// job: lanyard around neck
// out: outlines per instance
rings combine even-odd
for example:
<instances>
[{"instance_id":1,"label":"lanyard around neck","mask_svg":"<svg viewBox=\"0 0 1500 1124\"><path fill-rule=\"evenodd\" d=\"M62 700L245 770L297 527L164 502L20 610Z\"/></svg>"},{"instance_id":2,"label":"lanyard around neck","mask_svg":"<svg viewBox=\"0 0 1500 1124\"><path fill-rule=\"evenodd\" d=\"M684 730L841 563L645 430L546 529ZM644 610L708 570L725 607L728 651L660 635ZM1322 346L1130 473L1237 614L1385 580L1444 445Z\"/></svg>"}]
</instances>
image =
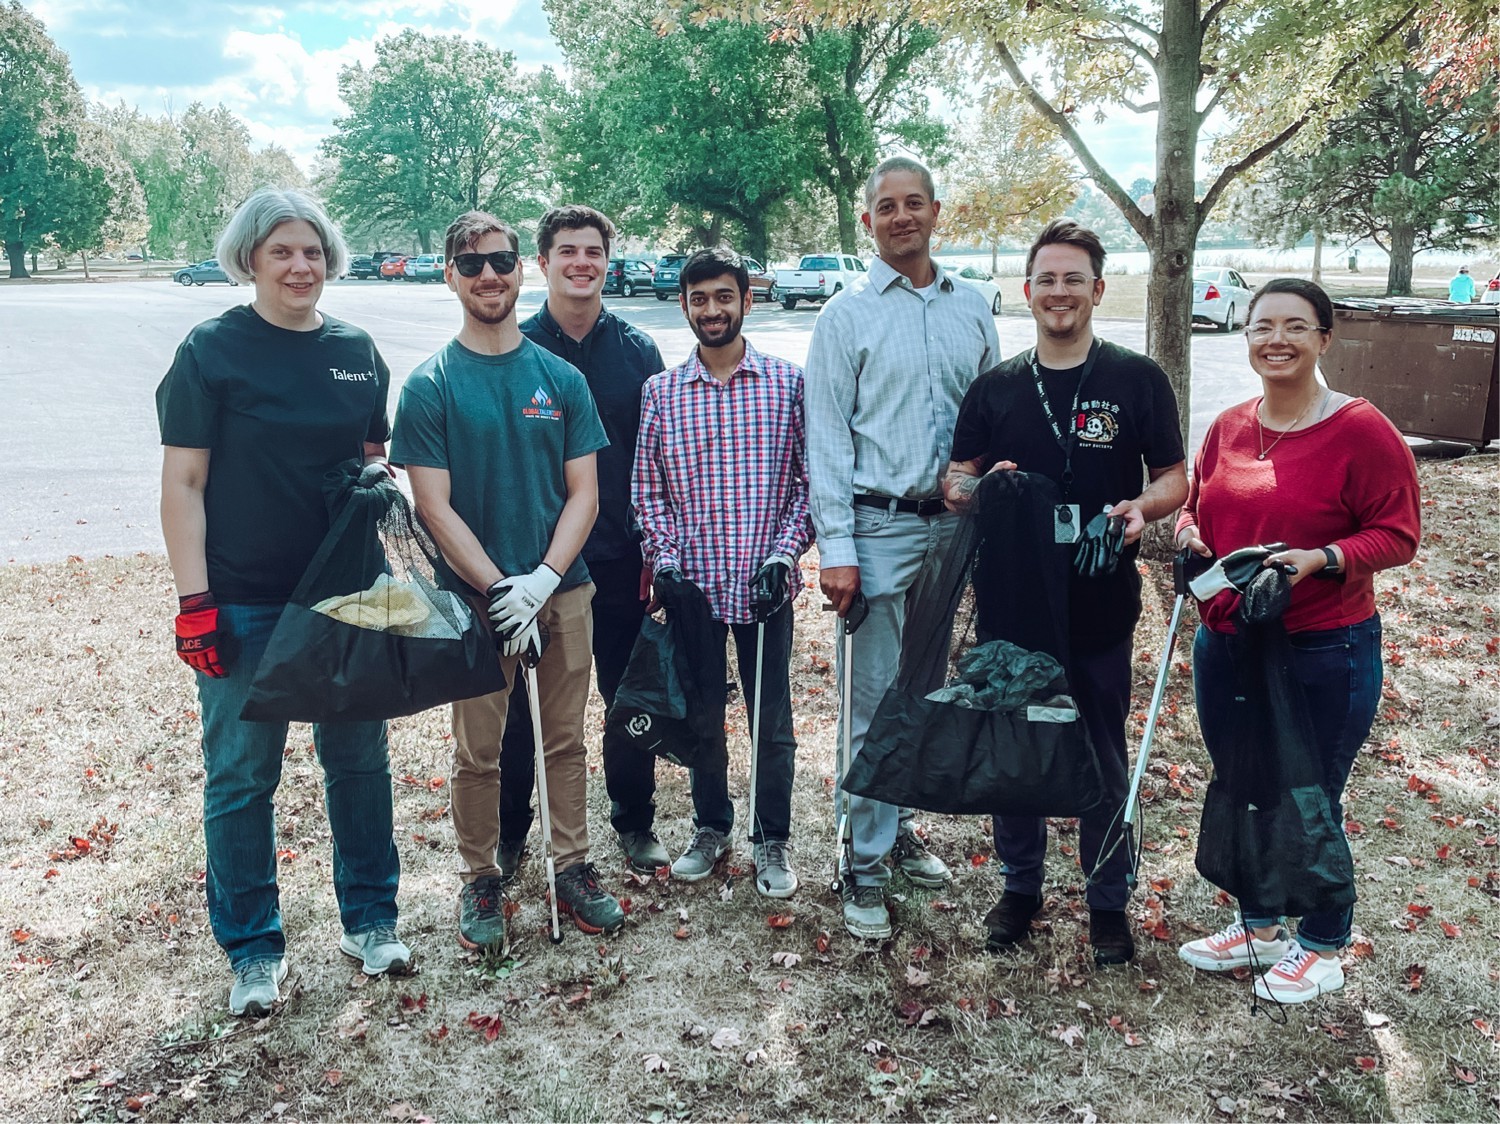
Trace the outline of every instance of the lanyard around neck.
<instances>
[{"instance_id":1,"label":"lanyard around neck","mask_svg":"<svg viewBox=\"0 0 1500 1124\"><path fill-rule=\"evenodd\" d=\"M1040 404L1056 440L1064 455L1064 466L1061 483L1064 502L1069 499L1073 478L1071 459L1078 440L1077 417L1084 387L1093 367L1100 349L1100 343L1096 338L1092 343L1078 380L1069 416L1069 428L1066 434L1054 413L1043 380L1035 349L1031 352L1030 364L1034 382Z\"/></svg>"}]
</instances>

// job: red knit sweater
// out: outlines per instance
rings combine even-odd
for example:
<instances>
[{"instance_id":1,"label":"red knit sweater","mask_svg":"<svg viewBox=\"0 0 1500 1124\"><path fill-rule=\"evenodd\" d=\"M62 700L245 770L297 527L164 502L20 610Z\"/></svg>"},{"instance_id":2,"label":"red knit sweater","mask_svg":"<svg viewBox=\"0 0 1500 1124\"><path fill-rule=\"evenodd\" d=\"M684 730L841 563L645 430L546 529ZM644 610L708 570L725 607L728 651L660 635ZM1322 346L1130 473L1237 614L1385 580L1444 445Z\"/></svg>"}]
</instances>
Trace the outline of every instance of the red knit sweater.
<instances>
[{"instance_id":1,"label":"red knit sweater","mask_svg":"<svg viewBox=\"0 0 1500 1124\"><path fill-rule=\"evenodd\" d=\"M1420 538L1420 493L1413 456L1396 428L1369 402L1359 397L1308 429L1286 433L1265 460L1258 460L1257 398L1226 410L1212 424L1195 459L1195 471L1177 529L1195 523L1204 542L1220 557L1243 546L1284 542L1292 549L1316 549L1337 543L1344 555L1343 579L1308 578L1296 584L1284 622L1288 632L1316 631L1355 624L1375 614L1373 573L1412 561ZM1231 632L1239 595L1227 590L1199 607L1203 621L1214 631ZM1276 439L1276 431L1266 430L1267 445Z\"/></svg>"}]
</instances>

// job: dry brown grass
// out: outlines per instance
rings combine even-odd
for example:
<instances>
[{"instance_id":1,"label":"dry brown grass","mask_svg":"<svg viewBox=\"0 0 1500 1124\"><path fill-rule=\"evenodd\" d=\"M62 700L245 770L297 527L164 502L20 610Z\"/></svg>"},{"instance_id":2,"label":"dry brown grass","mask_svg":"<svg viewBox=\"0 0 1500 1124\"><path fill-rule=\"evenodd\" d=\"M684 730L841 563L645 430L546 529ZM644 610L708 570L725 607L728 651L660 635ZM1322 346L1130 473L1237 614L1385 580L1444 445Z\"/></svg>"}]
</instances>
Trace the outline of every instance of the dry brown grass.
<instances>
[{"instance_id":1,"label":"dry brown grass","mask_svg":"<svg viewBox=\"0 0 1500 1124\"><path fill-rule=\"evenodd\" d=\"M932 819L931 842L959 874L952 891L938 896L897 885L897 938L872 950L845 936L827 890L834 697L828 624L809 596L799 610L797 841L804 884L779 931L747 880L686 886L627 884L612 850L602 783L590 791L597 855L608 880L634 906L623 936L601 943L572 930L556 949L542 937L541 874L533 863L519 891L517 962L504 974L461 955L453 939L454 847L444 811L448 745L443 714L393 724L392 757L403 874L402 931L419 951L420 975L365 984L338 950L321 785L306 728L293 728L279 800L283 899L294 975L282 1010L265 1022L236 1022L225 1013L226 966L207 929L201 884L200 765L192 684L170 653L170 586L164 560L148 556L0 570L0 627L8 668L0 718L0 770L9 811L0 821L0 880L2 1115L45 1119L790 1119L1494 1119L1500 1108L1500 1001L1497 749L1496 461L1483 457L1423 464L1428 532L1419 563L1380 582L1388 645L1387 700L1349 788L1364 935L1343 993L1291 1011L1286 1027L1250 1015L1248 983L1196 975L1175 958L1177 942L1230 919L1191 867L1204 772L1185 665L1175 669L1151 774L1139 916L1161 908L1169 940L1144 935L1135 965L1095 971L1082 941L1080 871L1054 846L1051 899L1031 947L999 959L983 954L979 919L998 891L990 840L979 820ZM1137 701L1144 709L1170 595L1157 587L1138 636ZM681 772L662 767L659 826L674 851L688 836L689 799ZM469 1024L470 1012L504 1021L492 1043ZM713 1037L728 1027L740 1044L716 1049ZM793 967L772 962L779 951L802 957ZM744 798L744 739L735 772Z\"/></svg>"}]
</instances>

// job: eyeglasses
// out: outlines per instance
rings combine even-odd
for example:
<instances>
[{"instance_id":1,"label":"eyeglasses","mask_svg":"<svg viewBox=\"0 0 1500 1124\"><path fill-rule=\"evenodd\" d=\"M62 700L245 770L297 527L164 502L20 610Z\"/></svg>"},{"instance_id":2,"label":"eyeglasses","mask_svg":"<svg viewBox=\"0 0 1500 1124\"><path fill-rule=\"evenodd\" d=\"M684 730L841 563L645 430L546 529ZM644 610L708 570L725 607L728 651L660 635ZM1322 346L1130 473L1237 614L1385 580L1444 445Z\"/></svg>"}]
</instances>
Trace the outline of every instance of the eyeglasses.
<instances>
[{"instance_id":1,"label":"eyeglasses","mask_svg":"<svg viewBox=\"0 0 1500 1124\"><path fill-rule=\"evenodd\" d=\"M1244 333L1251 342L1263 342L1269 339L1279 331L1284 340L1295 343L1303 341L1312 333L1325 333L1331 330L1323 327L1297 323L1286 325L1274 325L1259 323L1245 327Z\"/></svg>"},{"instance_id":2,"label":"eyeglasses","mask_svg":"<svg viewBox=\"0 0 1500 1124\"><path fill-rule=\"evenodd\" d=\"M478 277L482 272L487 262L498 276L506 276L514 271L519 259L518 251L506 250L486 253L465 253L453 255L452 261L457 272L465 278Z\"/></svg>"},{"instance_id":3,"label":"eyeglasses","mask_svg":"<svg viewBox=\"0 0 1500 1124\"><path fill-rule=\"evenodd\" d=\"M1029 279L1029 283L1035 288L1048 289L1060 284L1069 292L1082 292L1091 288L1097 279L1086 275L1074 273L1059 277L1048 272Z\"/></svg>"}]
</instances>

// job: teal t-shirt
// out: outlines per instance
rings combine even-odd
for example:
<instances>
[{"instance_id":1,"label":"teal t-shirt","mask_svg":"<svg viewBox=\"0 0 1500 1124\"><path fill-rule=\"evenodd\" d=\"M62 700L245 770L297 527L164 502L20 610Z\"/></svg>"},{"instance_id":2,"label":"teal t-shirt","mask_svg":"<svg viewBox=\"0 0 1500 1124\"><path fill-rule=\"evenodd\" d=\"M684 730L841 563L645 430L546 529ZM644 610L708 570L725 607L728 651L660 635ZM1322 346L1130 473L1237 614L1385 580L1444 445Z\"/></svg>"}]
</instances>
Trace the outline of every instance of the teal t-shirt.
<instances>
[{"instance_id":1,"label":"teal t-shirt","mask_svg":"<svg viewBox=\"0 0 1500 1124\"><path fill-rule=\"evenodd\" d=\"M389 458L398 465L446 469L451 477L451 507L477 537L491 560L507 575L527 574L542 562L567 498L563 464L606 447L607 437L584 376L570 364L523 338L519 349L495 356L476 353L453 340L413 371L402 388L394 424ZM587 566L579 556L562 577L561 590L589 581ZM441 579L448 588L462 593L470 587L444 565Z\"/></svg>"}]
</instances>

